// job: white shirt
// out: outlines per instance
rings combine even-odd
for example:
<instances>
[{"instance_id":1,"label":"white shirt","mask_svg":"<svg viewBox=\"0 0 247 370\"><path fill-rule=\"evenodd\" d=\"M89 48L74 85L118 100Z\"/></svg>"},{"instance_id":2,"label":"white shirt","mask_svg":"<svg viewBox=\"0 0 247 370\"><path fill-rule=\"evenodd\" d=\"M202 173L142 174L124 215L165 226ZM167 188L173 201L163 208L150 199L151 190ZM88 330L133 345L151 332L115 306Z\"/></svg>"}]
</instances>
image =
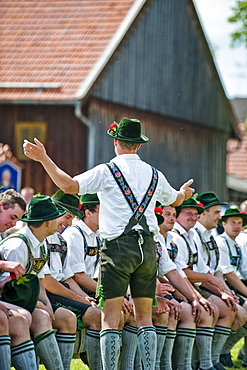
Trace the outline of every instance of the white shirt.
<instances>
[{"instance_id":1,"label":"white shirt","mask_svg":"<svg viewBox=\"0 0 247 370\"><path fill-rule=\"evenodd\" d=\"M97 193L100 200L99 223L99 233L103 239L111 240L121 235L129 221L133 213L106 164L101 164L86 172L74 177L78 182L79 186L79 194L93 193ZM140 159L137 154L121 154L111 160L119 167L137 200L140 204L149 187L152 177L152 169L150 165ZM154 211L156 201L159 200L164 205L172 204L176 200L178 192L170 186L162 172L158 172L158 183L154 194L145 212L145 215L150 231L157 235L159 231L157 221Z\"/></svg>"},{"instance_id":2,"label":"white shirt","mask_svg":"<svg viewBox=\"0 0 247 370\"><path fill-rule=\"evenodd\" d=\"M84 248L84 238L80 231L75 227L72 226L65 229L62 234L67 243L68 251L68 263L74 274L77 273L84 272L93 279L95 277L96 267L96 256L91 256L85 255ZM85 237L88 246L94 247L98 247L96 236L97 234L92 231L83 221L75 217L72 221L73 225L78 225L82 231Z\"/></svg>"},{"instance_id":3,"label":"white shirt","mask_svg":"<svg viewBox=\"0 0 247 370\"><path fill-rule=\"evenodd\" d=\"M59 252L50 252L50 261L49 272L46 269L45 273L50 273L50 275L58 281L62 281L66 280L74 275L74 274L68 263L68 252L64 260L64 264L62 265L61 257ZM60 233L56 232L52 235L47 237L46 240L47 240L49 244L54 244L60 246L61 243L58 234Z\"/></svg>"},{"instance_id":4,"label":"white shirt","mask_svg":"<svg viewBox=\"0 0 247 370\"><path fill-rule=\"evenodd\" d=\"M211 230L207 230L198 220L195 226L199 231L202 238L203 242L210 242L210 238L212 234ZM195 240L199 251L206 265L208 262L208 253L206 248L199 237ZM214 275L215 272L220 270L219 266L218 265L215 271L216 261L216 255L214 250L210 250L209 252L210 254L210 258L211 260L209 268L210 268L210 272ZM194 234L198 234L196 230Z\"/></svg>"},{"instance_id":5,"label":"white shirt","mask_svg":"<svg viewBox=\"0 0 247 370\"><path fill-rule=\"evenodd\" d=\"M3 244L0 247L0 252L4 259L9 261L13 261L21 263L25 267L27 267L29 258L28 248L24 240L18 237L14 237L9 239L4 240ZM30 240L31 251L34 258L41 258L40 246L43 245L46 249L46 245L45 241L39 242L39 240L35 237L30 228L29 229L28 224L18 231L19 234L23 234ZM45 265L37 276L40 278L44 278L44 273L47 263ZM3 279L3 274L0 278L1 282Z\"/></svg>"},{"instance_id":6,"label":"white shirt","mask_svg":"<svg viewBox=\"0 0 247 370\"><path fill-rule=\"evenodd\" d=\"M177 266L176 265L170 258L168 252L169 247L170 249L170 243L173 239L173 235L168 233L167 234L166 240L162 234L158 234L158 235L154 237L155 241L159 241L159 242L162 247L162 253L161 257L159 261L158 270L158 276L163 276L168 272L173 270L177 270ZM184 277L186 277L186 275L182 269L178 272Z\"/></svg>"},{"instance_id":7,"label":"white shirt","mask_svg":"<svg viewBox=\"0 0 247 370\"><path fill-rule=\"evenodd\" d=\"M189 250L186 241L187 241L193 254L197 254L197 263L193 265L193 271L201 273L206 273L209 271L209 267L205 263L198 249L195 241L197 236L195 230L191 229L187 232L179 223L175 222L174 229L178 230L181 235L177 234L176 232L172 231L174 243L178 246L178 252L177 256L174 261L177 266L178 270L188 268L189 266ZM186 240L185 242L184 237Z\"/></svg>"},{"instance_id":8,"label":"white shirt","mask_svg":"<svg viewBox=\"0 0 247 370\"><path fill-rule=\"evenodd\" d=\"M220 250L220 259L219 264L222 274L227 274L233 272L235 272L237 276L241 279L242 278L241 273L242 263L240 263L240 267L238 270L237 266L232 265L230 257L229 249L229 247L233 257L237 255L237 251L235 246L236 242L236 241L232 240L224 231L224 233L216 237L215 239Z\"/></svg>"}]
</instances>

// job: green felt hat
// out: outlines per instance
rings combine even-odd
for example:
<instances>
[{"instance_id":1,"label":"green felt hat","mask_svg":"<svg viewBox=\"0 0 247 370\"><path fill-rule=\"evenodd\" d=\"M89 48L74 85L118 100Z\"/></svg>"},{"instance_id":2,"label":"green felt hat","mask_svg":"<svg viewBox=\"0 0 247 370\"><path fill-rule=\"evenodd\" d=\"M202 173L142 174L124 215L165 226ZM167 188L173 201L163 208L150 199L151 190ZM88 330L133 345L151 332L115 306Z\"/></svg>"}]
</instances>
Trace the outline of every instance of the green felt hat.
<instances>
[{"instance_id":1,"label":"green felt hat","mask_svg":"<svg viewBox=\"0 0 247 370\"><path fill-rule=\"evenodd\" d=\"M58 209L52 199L48 196L42 195L38 195L40 196L34 196L31 200L28 207L28 210L21 219L21 221L26 222L43 222L55 219L61 216L66 213L65 209Z\"/></svg>"},{"instance_id":2,"label":"green felt hat","mask_svg":"<svg viewBox=\"0 0 247 370\"><path fill-rule=\"evenodd\" d=\"M75 216L82 218L84 215L83 211L82 211L78 209L79 205L79 197L75 194L70 194L64 193L60 188L52 197L52 199L57 206L58 207L64 208L67 212L71 213Z\"/></svg>"},{"instance_id":3,"label":"green felt hat","mask_svg":"<svg viewBox=\"0 0 247 370\"><path fill-rule=\"evenodd\" d=\"M204 212L204 208L200 205L198 203L200 202L198 202L192 197L182 203L181 208L181 209L188 208L193 208L197 209L199 215L200 214Z\"/></svg>"},{"instance_id":4,"label":"green felt hat","mask_svg":"<svg viewBox=\"0 0 247 370\"><path fill-rule=\"evenodd\" d=\"M95 194L84 194L80 196L80 204L83 205L91 205L98 204L100 203L99 199L97 195L97 193L93 193Z\"/></svg>"},{"instance_id":5,"label":"green felt hat","mask_svg":"<svg viewBox=\"0 0 247 370\"><path fill-rule=\"evenodd\" d=\"M36 306L38 300L40 289L40 284L37 275L32 274L28 274L22 277L17 280L12 280L5 283L2 293L2 297L3 301L22 307L26 309L32 313Z\"/></svg>"},{"instance_id":6,"label":"green felt hat","mask_svg":"<svg viewBox=\"0 0 247 370\"><path fill-rule=\"evenodd\" d=\"M107 133L113 138L123 141L135 143L145 143L149 140L148 139L145 135L141 134L141 122L137 119L130 119L125 117L120 120L119 125L115 122L109 126L108 125L108 129Z\"/></svg>"},{"instance_id":7,"label":"green felt hat","mask_svg":"<svg viewBox=\"0 0 247 370\"><path fill-rule=\"evenodd\" d=\"M246 213L242 213L236 208L228 208L222 216L221 220L219 220L219 224L221 225L223 221L230 217L241 217L243 220L243 225L244 227L247 223L247 215Z\"/></svg>"},{"instance_id":8,"label":"green felt hat","mask_svg":"<svg viewBox=\"0 0 247 370\"><path fill-rule=\"evenodd\" d=\"M206 209L212 207L212 206L221 205L226 205L229 203L225 202L221 202L215 193L211 191L209 191L197 195L196 200L201 203L202 203L204 208Z\"/></svg>"}]
</instances>

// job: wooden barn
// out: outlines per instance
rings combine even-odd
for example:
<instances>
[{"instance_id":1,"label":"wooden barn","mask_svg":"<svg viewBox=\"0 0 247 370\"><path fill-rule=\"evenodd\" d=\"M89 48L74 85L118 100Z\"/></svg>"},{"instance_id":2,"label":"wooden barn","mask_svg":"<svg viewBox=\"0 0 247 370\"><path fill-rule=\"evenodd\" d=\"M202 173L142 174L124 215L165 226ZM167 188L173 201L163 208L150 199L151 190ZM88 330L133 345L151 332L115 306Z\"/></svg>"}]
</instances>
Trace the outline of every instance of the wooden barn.
<instances>
[{"instance_id":1,"label":"wooden barn","mask_svg":"<svg viewBox=\"0 0 247 370\"><path fill-rule=\"evenodd\" d=\"M177 188L190 178L194 178L197 192L213 190L222 198L229 200L226 184L226 142L230 137L239 138L236 121L219 76L192 0L62 0L10 1L6 0L1 3L0 108L0 142L11 146L13 155L25 166L22 172L22 186L33 186L37 192L51 195L56 189L39 163L28 160L22 153L22 143L24 138L32 140L36 136L44 143L49 154L55 162L71 175L75 175L97 164L111 159L114 155L112 140L106 133L107 126L115 120L119 121L123 116L141 119L144 134L149 137L149 143L142 146L139 153L141 157L164 172L169 182Z\"/></svg>"}]
</instances>

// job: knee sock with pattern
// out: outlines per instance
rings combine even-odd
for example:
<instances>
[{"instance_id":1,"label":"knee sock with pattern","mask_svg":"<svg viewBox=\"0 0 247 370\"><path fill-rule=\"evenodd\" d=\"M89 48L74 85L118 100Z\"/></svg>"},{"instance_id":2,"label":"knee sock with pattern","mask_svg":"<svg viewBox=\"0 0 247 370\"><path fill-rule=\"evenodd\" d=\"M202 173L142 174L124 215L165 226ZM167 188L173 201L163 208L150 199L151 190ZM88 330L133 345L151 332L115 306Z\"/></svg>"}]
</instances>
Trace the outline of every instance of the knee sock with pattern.
<instances>
[{"instance_id":1,"label":"knee sock with pattern","mask_svg":"<svg viewBox=\"0 0 247 370\"><path fill-rule=\"evenodd\" d=\"M40 334L34 338L34 341L36 352L39 357L46 368L48 370L62 370L64 369L60 352L55 336L55 330L49 330L45 332L41 334Z\"/></svg>"},{"instance_id":2,"label":"knee sock with pattern","mask_svg":"<svg viewBox=\"0 0 247 370\"><path fill-rule=\"evenodd\" d=\"M29 340L24 342L17 345L11 347L11 352L12 364L15 368L17 370L33 370L37 369L36 356L34 348L34 344L32 340Z\"/></svg>"},{"instance_id":3,"label":"knee sock with pattern","mask_svg":"<svg viewBox=\"0 0 247 370\"><path fill-rule=\"evenodd\" d=\"M227 339L231 332L231 329L229 328L217 325L216 325L214 329L215 329L214 332L212 346L212 359L213 365L214 365L220 362L220 355L223 347Z\"/></svg>"},{"instance_id":4,"label":"knee sock with pattern","mask_svg":"<svg viewBox=\"0 0 247 370\"><path fill-rule=\"evenodd\" d=\"M167 333L167 326L161 326L155 325L154 328L155 326L157 341L157 348L156 355L155 368L156 370L160 370L160 365L161 357L163 350L166 337Z\"/></svg>"},{"instance_id":5,"label":"knee sock with pattern","mask_svg":"<svg viewBox=\"0 0 247 370\"><path fill-rule=\"evenodd\" d=\"M11 337L8 335L4 335L0 336L0 359L1 369L4 370L10 370L11 366L11 351L10 347L11 343Z\"/></svg>"},{"instance_id":6,"label":"knee sock with pattern","mask_svg":"<svg viewBox=\"0 0 247 370\"><path fill-rule=\"evenodd\" d=\"M118 368L118 362L120 353L121 331L116 329L104 329L100 331L100 340L101 354L103 369L106 370L117 370Z\"/></svg>"},{"instance_id":7,"label":"knee sock with pattern","mask_svg":"<svg viewBox=\"0 0 247 370\"><path fill-rule=\"evenodd\" d=\"M199 355L200 369L208 369L212 367L213 367L212 360L212 342L213 338L214 328L208 327L197 327L196 330L196 342L198 349Z\"/></svg>"},{"instance_id":8,"label":"knee sock with pattern","mask_svg":"<svg viewBox=\"0 0 247 370\"><path fill-rule=\"evenodd\" d=\"M137 334L138 342L138 348L139 348L142 361L145 370L154 370L155 368L155 363L157 348L157 341L156 334L154 326L143 326L138 328Z\"/></svg>"},{"instance_id":9,"label":"knee sock with pattern","mask_svg":"<svg viewBox=\"0 0 247 370\"><path fill-rule=\"evenodd\" d=\"M64 368L64 370L70 370L70 366L72 358L74 353L74 349L76 337L76 333L73 334L69 333L56 333L55 337L56 337L57 342L60 352Z\"/></svg>"},{"instance_id":10,"label":"knee sock with pattern","mask_svg":"<svg viewBox=\"0 0 247 370\"><path fill-rule=\"evenodd\" d=\"M121 370L132 369L134 368L135 358L137 346L137 327L127 324L125 324L123 329L122 332L122 345L121 366Z\"/></svg>"},{"instance_id":11,"label":"knee sock with pattern","mask_svg":"<svg viewBox=\"0 0 247 370\"><path fill-rule=\"evenodd\" d=\"M176 365L173 367L177 369L175 370L191 370L191 359L192 351L196 335L196 329L180 328L178 328L176 337L174 345L173 355L172 359L174 364Z\"/></svg>"},{"instance_id":12,"label":"knee sock with pattern","mask_svg":"<svg viewBox=\"0 0 247 370\"><path fill-rule=\"evenodd\" d=\"M160 370L172 370L172 356L173 348L176 336L176 330L172 330L168 329L162 354L161 356L160 365Z\"/></svg>"},{"instance_id":13,"label":"knee sock with pattern","mask_svg":"<svg viewBox=\"0 0 247 370\"><path fill-rule=\"evenodd\" d=\"M87 355L88 365L90 369L91 370L97 370L102 368L101 352L100 347L100 331L89 329L87 329L86 334L85 343L85 347Z\"/></svg>"}]
</instances>

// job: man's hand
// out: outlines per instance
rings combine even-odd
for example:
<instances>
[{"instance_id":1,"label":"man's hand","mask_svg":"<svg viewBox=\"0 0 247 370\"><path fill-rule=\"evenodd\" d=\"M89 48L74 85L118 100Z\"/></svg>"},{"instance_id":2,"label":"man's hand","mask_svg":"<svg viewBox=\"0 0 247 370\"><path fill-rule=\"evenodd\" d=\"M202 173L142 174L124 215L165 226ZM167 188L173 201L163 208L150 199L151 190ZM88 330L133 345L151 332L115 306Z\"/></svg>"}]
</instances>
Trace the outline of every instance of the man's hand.
<instances>
[{"instance_id":1,"label":"man's hand","mask_svg":"<svg viewBox=\"0 0 247 370\"><path fill-rule=\"evenodd\" d=\"M236 302L234 298L228 294L224 292L223 294L222 292L221 298L226 304L229 307L235 312L239 311L238 310L238 308Z\"/></svg>"},{"instance_id":2,"label":"man's hand","mask_svg":"<svg viewBox=\"0 0 247 370\"><path fill-rule=\"evenodd\" d=\"M154 308L157 314L162 314L168 312L169 312L168 300L162 297L157 297L158 306Z\"/></svg>"},{"instance_id":3,"label":"man's hand","mask_svg":"<svg viewBox=\"0 0 247 370\"><path fill-rule=\"evenodd\" d=\"M208 300L203 297L199 298L199 303L203 306L205 310L209 312L211 316L214 316L215 314L214 308Z\"/></svg>"},{"instance_id":4,"label":"man's hand","mask_svg":"<svg viewBox=\"0 0 247 370\"><path fill-rule=\"evenodd\" d=\"M31 159L38 161L42 163L43 159L45 159L46 155L46 150L43 144L36 138L34 138L34 140L35 144L30 142L29 141L25 139L23 145L24 154Z\"/></svg>"},{"instance_id":5,"label":"man's hand","mask_svg":"<svg viewBox=\"0 0 247 370\"><path fill-rule=\"evenodd\" d=\"M170 300L168 300L168 303L170 310L169 316L172 317L174 317L174 319L179 320L180 320L182 312L182 308L180 304L174 299Z\"/></svg>"},{"instance_id":6,"label":"man's hand","mask_svg":"<svg viewBox=\"0 0 247 370\"><path fill-rule=\"evenodd\" d=\"M185 183L181 186L180 191L182 191L184 194L184 200L186 200L190 198L193 194L195 191L196 190L190 187L190 186L194 181L195 180L191 179Z\"/></svg>"},{"instance_id":7,"label":"man's hand","mask_svg":"<svg viewBox=\"0 0 247 370\"><path fill-rule=\"evenodd\" d=\"M156 295L159 296L163 297L164 296L171 293L175 292L175 290L170 284L166 283L157 282L156 285Z\"/></svg>"},{"instance_id":8,"label":"man's hand","mask_svg":"<svg viewBox=\"0 0 247 370\"><path fill-rule=\"evenodd\" d=\"M194 321L196 324L197 326L200 323L201 319L202 310L199 302L196 298L195 300L191 301L192 314L194 315Z\"/></svg>"},{"instance_id":9,"label":"man's hand","mask_svg":"<svg viewBox=\"0 0 247 370\"><path fill-rule=\"evenodd\" d=\"M16 278L17 279L25 273L25 269L24 268L19 262L7 261L1 260L0 263L0 270L7 272L14 273Z\"/></svg>"}]
</instances>

